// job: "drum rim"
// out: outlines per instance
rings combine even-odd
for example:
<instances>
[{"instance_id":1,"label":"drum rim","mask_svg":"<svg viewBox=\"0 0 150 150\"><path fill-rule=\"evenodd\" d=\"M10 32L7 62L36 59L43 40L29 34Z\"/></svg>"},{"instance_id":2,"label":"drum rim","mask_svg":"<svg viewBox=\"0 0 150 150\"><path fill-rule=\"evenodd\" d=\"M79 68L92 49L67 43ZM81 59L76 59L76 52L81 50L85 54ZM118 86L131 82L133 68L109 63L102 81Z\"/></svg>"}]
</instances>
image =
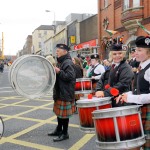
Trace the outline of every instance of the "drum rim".
<instances>
[{"instance_id":1,"label":"drum rim","mask_svg":"<svg viewBox=\"0 0 150 150\"><path fill-rule=\"evenodd\" d=\"M92 81L92 79L90 78L78 78L77 77L76 82L85 81Z\"/></svg>"},{"instance_id":2,"label":"drum rim","mask_svg":"<svg viewBox=\"0 0 150 150\"><path fill-rule=\"evenodd\" d=\"M112 144L114 149L111 150L118 150L118 148L120 149L119 150L121 149L119 148L123 149L121 148L123 147L115 147L115 144L119 144L122 143L126 144L131 145L130 147L128 146L123 148L131 148L129 149L133 148L137 148L134 146L133 147L133 142L137 142L135 143L137 147L141 146L146 142L145 137L146 136L142 136L140 137L135 139L122 141L116 142L102 142L98 141L98 139L95 140L96 144L96 146L98 146L98 148L102 148L104 150L110 150L111 143ZM141 141L142 143L142 145L138 143L140 142L137 141ZM100 146L97 144L99 144L103 144ZM137 145L138 144L140 145ZM108 146L110 147L107 147Z\"/></svg>"},{"instance_id":3,"label":"drum rim","mask_svg":"<svg viewBox=\"0 0 150 150\"><path fill-rule=\"evenodd\" d=\"M134 108L138 108L142 106L143 105L132 105L128 106L116 107L109 108L109 112L115 112L119 110L122 110L120 111L129 109ZM106 112L107 114L107 109L104 109L99 111L101 112L99 113L105 113ZM95 110L96 111L92 112L96 114L97 113L99 112L96 112L100 110ZM124 109L123 110L123 108L124 108Z\"/></svg>"},{"instance_id":4,"label":"drum rim","mask_svg":"<svg viewBox=\"0 0 150 150\"><path fill-rule=\"evenodd\" d=\"M4 132L4 123L2 117L0 117L0 119L2 123L3 128L2 133L0 137L0 140L3 136Z\"/></svg>"},{"instance_id":5,"label":"drum rim","mask_svg":"<svg viewBox=\"0 0 150 150\"><path fill-rule=\"evenodd\" d=\"M115 107L112 109L113 108L104 109L96 110L92 112L93 118L94 119L102 119L106 118L104 119L116 117L127 116L135 114L140 114L140 112L139 107L142 105L131 105L131 106ZM109 110L115 110L113 111L107 111ZM119 111L116 109L119 108ZM131 109L132 107L133 109ZM130 111L132 110L132 112ZM126 109L123 109L124 108Z\"/></svg>"},{"instance_id":6,"label":"drum rim","mask_svg":"<svg viewBox=\"0 0 150 150\"><path fill-rule=\"evenodd\" d=\"M85 108L94 107L103 106L109 104L111 104L110 98L108 101L108 99L106 100L107 99L99 100L99 98L95 100L90 99L89 101L89 99L85 99L79 100L75 103L77 103L77 107L80 108Z\"/></svg>"}]
</instances>

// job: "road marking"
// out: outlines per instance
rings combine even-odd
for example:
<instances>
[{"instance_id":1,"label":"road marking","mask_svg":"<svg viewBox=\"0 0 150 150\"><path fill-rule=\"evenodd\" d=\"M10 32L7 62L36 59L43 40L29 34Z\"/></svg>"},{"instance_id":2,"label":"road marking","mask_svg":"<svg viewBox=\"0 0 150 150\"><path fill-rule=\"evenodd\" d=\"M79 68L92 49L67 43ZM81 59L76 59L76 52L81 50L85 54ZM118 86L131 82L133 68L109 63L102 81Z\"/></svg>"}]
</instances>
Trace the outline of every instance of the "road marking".
<instances>
[{"instance_id":1,"label":"road marking","mask_svg":"<svg viewBox=\"0 0 150 150\"><path fill-rule=\"evenodd\" d=\"M47 146L34 143L32 143L16 139L14 138L18 138L23 135L29 133L29 132L34 130L42 126L47 123L50 124L56 124L57 126L57 121L55 121L57 117L58 116L53 116L48 119L44 120L31 118L23 117L20 115L26 114L33 111L41 109L43 109L48 106L48 107L54 103L52 100L48 103L40 106L29 106L24 104L20 104L25 102L27 101L31 101L28 99L26 99L19 96L14 96L10 97L0 97L7 101L7 100L16 99L21 99L19 100L21 101L10 104L3 104L2 99L0 101L1 101L0 105L4 105L6 106L1 106L1 108L9 106L13 106L26 107L30 108L30 109L14 115L2 115L4 121L11 119L18 119L32 121L37 123L21 131L11 135L10 136L6 138L4 137L0 140L0 144L7 143L7 142L20 145L37 149L42 150L63 150L60 148L58 148ZM78 150L82 148L85 144L93 138L95 134L87 134L80 139L72 146L67 150ZM79 125L75 124L69 124L69 126L75 128L79 128ZM42 101L42 99L36 99L36 101ZM47 101L49 100L44 100Z\"/></svg>"},{"instance_id":2,"label":"road marking","mask_svg":"<svg viewBox=\"0 0 150 150\"><path fill-rule=\"evenodd\" d=\"M3 137L2 142L6 142L15 144L27 147L34 148L38 150L63 150L63 149L52 147L38 144L29 142L23 141L16 139L8 138L4 138Z\"/></svg>"},{"instance_id":3,"label":"road marking","mask_svg":"<svg viewBox=\"0 0 150 150\"><path fill-rule=\"evenodd\" d=\"M70 148L67 150L78 150L84 146L89 140L95 136L95 134L87 134L84 136Z\"/></svg>"}]
</instances>

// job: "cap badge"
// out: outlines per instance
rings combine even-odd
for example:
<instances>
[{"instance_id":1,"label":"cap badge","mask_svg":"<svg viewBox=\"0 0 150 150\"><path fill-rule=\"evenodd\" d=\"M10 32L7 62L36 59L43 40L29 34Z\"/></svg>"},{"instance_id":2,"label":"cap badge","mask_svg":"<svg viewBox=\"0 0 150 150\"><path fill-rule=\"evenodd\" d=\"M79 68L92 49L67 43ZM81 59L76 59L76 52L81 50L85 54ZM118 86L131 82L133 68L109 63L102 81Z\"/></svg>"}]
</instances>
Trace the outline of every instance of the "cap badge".
<instances>
[{"instance_id":1,"label":"cap badge","mask_svg":"<svg viewBox=\"0 0 150 150\"><path fill-rule=\"evenodd\" d=\"M147 39L146 37L145 42L148 46L150 42L150 39L148 38Z\"/></svg>"}]
</instances>

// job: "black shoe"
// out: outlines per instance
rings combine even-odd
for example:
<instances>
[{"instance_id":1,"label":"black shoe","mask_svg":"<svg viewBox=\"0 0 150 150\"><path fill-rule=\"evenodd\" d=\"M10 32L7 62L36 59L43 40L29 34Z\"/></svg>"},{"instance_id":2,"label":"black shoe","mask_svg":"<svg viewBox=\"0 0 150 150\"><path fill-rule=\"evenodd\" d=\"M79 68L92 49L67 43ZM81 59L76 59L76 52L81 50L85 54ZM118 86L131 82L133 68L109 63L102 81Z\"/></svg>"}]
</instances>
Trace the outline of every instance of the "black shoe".
<instances>
[{"instance_id":1,"label":"black shoe","mask_svg":"<svg viewBox=\"0 0 150 150\"><path fill-rule=\"evenodd\" d=\"M53 132L49 133L48 132L48 136L60 136L62 133L62 131L57 131L57 130L56 128Z\"/></svg>"},{"instance_id":2,"label":"black shoe","mask_svg":"<svg viewBox=\"0 0 150 150\"><path fill-rule=\"evenodd\" d=\"M68 139L69 139L69 134L68 133L66 134L62 134L56 138L53 139L54 142L57 142L62 141Z\"/></svg>"}]
</instances>

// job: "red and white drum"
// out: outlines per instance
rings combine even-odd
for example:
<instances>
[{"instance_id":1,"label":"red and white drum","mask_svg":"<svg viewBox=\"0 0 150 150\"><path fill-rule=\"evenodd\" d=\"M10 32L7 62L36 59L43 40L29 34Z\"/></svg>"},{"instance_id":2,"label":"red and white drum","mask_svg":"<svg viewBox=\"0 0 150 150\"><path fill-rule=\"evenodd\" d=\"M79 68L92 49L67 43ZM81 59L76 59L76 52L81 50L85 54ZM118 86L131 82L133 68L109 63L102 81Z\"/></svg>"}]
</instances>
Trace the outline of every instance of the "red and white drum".
<instances>
[{"instance_id":1,"label":"red and white drum","mask_svg":"<svg viewBox=\"0 0 150 150\"><path fill-rule=\"evenodd\" d=\"M75 94L85 94L92 93L92 79L90 78L78 78L77 80L76 78L75 90Z\"/></svg>"},{"instance_id":2,"label":"red and white drum","mask_svg":"<svg viewBox=\"0 0 150 150\"><path fill-rule=\"evenodd\" d=\"M94 122L92 118L92 112L95 110L110 108L111 108L111 103L110 99L111 99L110 97L107 97L103 98L96 98L90 99L78 100L77 103L79 117L80 123L80 130L86 133L95 133Z\"/></svg>"},{"instance_id":3,"label":"red and white drum","mask_svg":"<svg viewBox=\"0 0 150 150\"><path fill-rule=\"evenodd\" d=\"M93 113L92 111L94 122L97 138L96 142L96 146L102 150L111 150L115 149L119 150L135 148L142 146L145 142L145 137L142 124L140 110L139 111L140 106L138 105L130 105L132 106L118 107L100 110L95 110Z\"/></svg>"}]
</instances>

